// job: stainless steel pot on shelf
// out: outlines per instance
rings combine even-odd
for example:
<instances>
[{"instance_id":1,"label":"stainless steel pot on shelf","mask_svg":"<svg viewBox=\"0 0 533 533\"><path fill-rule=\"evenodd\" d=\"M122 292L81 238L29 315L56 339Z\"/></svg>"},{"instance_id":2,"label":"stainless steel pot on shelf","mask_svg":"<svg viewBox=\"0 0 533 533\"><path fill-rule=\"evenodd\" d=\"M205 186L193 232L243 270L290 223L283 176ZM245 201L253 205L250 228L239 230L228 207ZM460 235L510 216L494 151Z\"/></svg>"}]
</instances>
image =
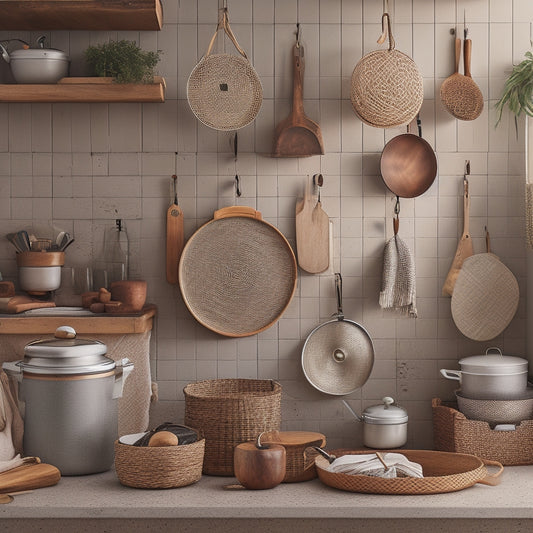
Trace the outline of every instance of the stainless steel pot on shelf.
<instances>
[{"instance_id":1,"label":"stainless steel pot on shelf","mask_svg":"<svg viewBox=\"0 0 533 533\"><path fill-rule=\"evenodd\" d=\"M55 337L34 341L25 346L23 360L3 363L3 369L19 381L19 395L24 404L24 434L23 449L25 455L40 457L43 462L49 463L60 469L62 475L78 475L102 472L111 468L114 458L114 442L118 435L118 408L117 401L122 395L125 380L134 367L127 358L118 363L106 356L106 345L98 341L77 338L75 330L64 325L56 330Z\"/></svg>"}]
</instances>

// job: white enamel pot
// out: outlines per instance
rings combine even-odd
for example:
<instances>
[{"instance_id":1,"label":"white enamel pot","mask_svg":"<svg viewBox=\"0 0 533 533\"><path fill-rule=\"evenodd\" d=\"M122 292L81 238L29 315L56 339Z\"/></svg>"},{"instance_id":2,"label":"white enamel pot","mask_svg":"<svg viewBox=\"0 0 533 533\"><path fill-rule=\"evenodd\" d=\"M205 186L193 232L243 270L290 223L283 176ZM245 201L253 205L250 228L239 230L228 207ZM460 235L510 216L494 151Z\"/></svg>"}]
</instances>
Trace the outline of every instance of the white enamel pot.
<instances>
[{"instance_id":1,"label":"white enamel pot","mask_svg":"<svg viewBox=\"0 0 533 533\"><path fill-rule=\"evenodd\" d=\"M502 399L516 399L524 397L527 388L528 368L528 360L519 357L503 355L499 348L489 348L484 355L472 356L459 360L460 370L440 369L441 375L448 379L459 381L461 390L461 394L467 398L491 400Z\"/></svg>"},{"instance_id":2,"label":"white enamel pot","mask_svg":"<svg viewBox=\"0 0 533 533\"><path fill-rule=\"evenodd\" d=\"M26 345L24 360L3 363L3 369L19 381L19 398L25 403L23 451L26 456L38 456L42 462L53 464L65 475L80 475L101 472L111 469L114 459L114 442L118 436L118 400L122 395L125 380L134 367L127 358L118 363L105 356L107 346L99 341L76 338L76 333L72 328L63 326L57 330L54 338L34 341Z\"/></svg>"}]
</instances>

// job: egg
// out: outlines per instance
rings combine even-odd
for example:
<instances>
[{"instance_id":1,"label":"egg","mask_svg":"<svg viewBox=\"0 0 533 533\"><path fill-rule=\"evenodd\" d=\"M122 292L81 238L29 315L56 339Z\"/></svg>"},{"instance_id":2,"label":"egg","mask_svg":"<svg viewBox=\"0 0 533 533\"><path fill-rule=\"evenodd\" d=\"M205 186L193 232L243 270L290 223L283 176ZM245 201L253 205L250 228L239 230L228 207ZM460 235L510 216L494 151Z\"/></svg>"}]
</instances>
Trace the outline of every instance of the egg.
<instances>
[{"instance_id":1,"label":"egg","mask_svg":"<svg viewBox=\"0 0 533 533\"><path fill-rule=\"evenodd\" d=\"M174 446L178 445L178 437L174 433L167 431L159 431L153 434L148 443L148 446L153 447Z\"/></svg>"}]
</instances>

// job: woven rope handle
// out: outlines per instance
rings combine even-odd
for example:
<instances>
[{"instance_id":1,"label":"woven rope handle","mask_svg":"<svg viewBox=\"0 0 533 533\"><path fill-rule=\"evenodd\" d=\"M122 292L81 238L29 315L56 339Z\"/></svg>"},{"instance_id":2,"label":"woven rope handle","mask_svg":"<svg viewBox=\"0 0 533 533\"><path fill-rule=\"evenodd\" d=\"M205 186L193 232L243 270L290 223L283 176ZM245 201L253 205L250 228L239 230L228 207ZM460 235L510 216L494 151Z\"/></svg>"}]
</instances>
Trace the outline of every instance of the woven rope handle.
<instances>
[{"instance_id":1,"label":"woven rope handle","mask_svg":"<svg viewBox=\"0 0 533 533\"><path fill-rule=\"evenodd\" d=\"M496 486L501 482L500 477L504 469L503 465L499 462L491 460L486 459L482 459L485 466L493 466L498 467L498 471L496 473L492 474L487 473L486 477L476 482L479 483L491 486Z\"/></svg>"},{"instance_id":2,"label":"woven rope handle","mask_svg":"<svg viewBox=\"0 0 533 533\"><path fill-rule=\"evenodd\" d=\"M389 41L389 52L395 48L395 41L392 33L390 17L389 13L383 13L382 18L382 33L377 41L379 45L380 44L384 43L388 35ZM387 23L385 26L385 18Z\"/></svg>"},{"instance_id":3,"label":"woven rope handle","mask_svg":"<svg viewBox=\"0 0 533 533\"><path fill-rule=\"evenodd\" d=\"M223 29L230 39L239 53L246 59L248 59L246 53L240 46L237 40L230 27L228 13L227 8L223 8L220 10L219 21L216 30L210 42L205 57L209 56L214 46L215 40L219 31Z\"/></svg>"}]
</instances>

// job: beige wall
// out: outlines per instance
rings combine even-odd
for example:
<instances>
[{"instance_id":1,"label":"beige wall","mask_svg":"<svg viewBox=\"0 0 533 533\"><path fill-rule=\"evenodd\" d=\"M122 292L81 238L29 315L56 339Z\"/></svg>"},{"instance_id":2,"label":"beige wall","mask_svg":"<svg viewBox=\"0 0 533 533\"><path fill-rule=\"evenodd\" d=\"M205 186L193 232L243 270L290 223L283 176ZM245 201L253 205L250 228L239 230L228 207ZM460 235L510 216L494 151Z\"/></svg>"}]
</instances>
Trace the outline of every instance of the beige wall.
<instances>
[{"instance_id":1,"label":"beige wall","mask_svg":"<svg viewBox=\"0 0 533 533\"><path fill-rule=\"evenodd\" d=\"M143 277L149 282L149 298L159 309L151 356L160 399L153 420L183 420L183 386L194 379L239 377L279 379L284 387L284 428L317 430L326 434L331 446L354 446L362 443L362 430L336 397L325 396L308 385L300 366L302 344L310 331L335 311L333 271L344 274L344 315L364 325L374 340L376 362L368 384L347 398L357 412L390 394L408 410L410 446L431 447L431 397L452 398L454 385L439 375L438 368L455 368L459 357L478 354L494 344L510 354L525 355L525 304L522 298L516 317L502 336L487 343L468 341L456 328L450 314L450 299L439 294L462 229L462 175L466 158L471 161L471 231L476 252L484 251L484 226L491 232L493 251L513 270L525 295L523 138L515 139L514 124L507 115L496 130L493 107L513 62L519 62L529 45L533 6L530 0L390 0L397 48L413 57L423 74L425 97L421 113L423 134L436 151L440 170L432 187L421 198L401 200L400 233L416 256L419 317L415 320L384 312L378 306L383 248L392 231L394 199L379 177L379 157L385 143L404 128L385 130L364 126L352 111L349 96L350 75L360 56L376 48L382 2L367 0L227 0L233 30L255 65L264 86L264 101L256 122L239 132L240 154L234 163L230 133L219 133L196 122L186 99L186 80L207 46L217 20L218 0L165 0L165 24L161 32L51 32L50 45L71 53L71 75L85 74L82 52L88 45L119 37L136 40L143 48L163 51L159 72L168 82L165 104L0 104L0 225L2 233L52 222L75 233L76 241L67 251L67 268L96 262L101 252L104 228L123 218L130 240L131 277ZM179 174L179 200L185 214L187 237L212 216L214 209L236 203L254 206L294 244L294 203L303 190L307 174L324 174L323 207L334 222L334 270L322 275L301 274L295 298L280 321L262 334L241 339L221 338L199 325L184 308L178 289L165 282L165 215L169 202L170 175ZM305 112L322 126L326 153L323 157L279 160L269 157L274 126L290 111L290 54L297 19L301 23L306 54ZM462 27L464 9L473 44L472 72L484 95L485 109L475 122L458 122L443 109L438 96L441 83L453 70L451 27ZM13 248L4 239L0 243L0 270L6 279L16 279ZM236 200L232 183L236 172L241 176L243 196ZM39 34L2 32L0 39L14 36L34 40ZM8 80L8 66L1 63L0 76Z\"/></svg>"}]
</instances>

